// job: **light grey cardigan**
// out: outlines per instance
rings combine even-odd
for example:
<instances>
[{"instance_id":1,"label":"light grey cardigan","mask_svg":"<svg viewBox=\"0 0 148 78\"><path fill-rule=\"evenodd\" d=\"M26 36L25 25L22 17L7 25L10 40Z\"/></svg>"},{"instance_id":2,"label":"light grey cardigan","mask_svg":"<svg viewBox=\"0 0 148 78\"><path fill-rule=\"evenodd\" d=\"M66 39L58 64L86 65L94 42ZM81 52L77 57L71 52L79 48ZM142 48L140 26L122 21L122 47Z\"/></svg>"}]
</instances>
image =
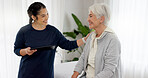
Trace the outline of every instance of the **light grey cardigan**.
<instances>
[{"instance_id":1,"label":"light grey cardigan","mask_svg":"<svg viewBox=\"0 0 148 78\"><path fill-rule=\"evenodd\" d=\"M120 43L118 39L115 34L110 32L104 31L104 32L101 37L101 38L97 40L97 44L98 44L97 50L95 58L95 78L121 78L120 57L121 49ZM86 78L86 74L85 70L86 71L88 57L89 55L90 49L91 35L92 35L91 33L87 40L86 44L83 50L83 52L80 57L78 62L75 67L74 71L76 71L80 73L83 71L84 71L84 72L81 77L82 78Z\"/></svg>"}]
</instances>

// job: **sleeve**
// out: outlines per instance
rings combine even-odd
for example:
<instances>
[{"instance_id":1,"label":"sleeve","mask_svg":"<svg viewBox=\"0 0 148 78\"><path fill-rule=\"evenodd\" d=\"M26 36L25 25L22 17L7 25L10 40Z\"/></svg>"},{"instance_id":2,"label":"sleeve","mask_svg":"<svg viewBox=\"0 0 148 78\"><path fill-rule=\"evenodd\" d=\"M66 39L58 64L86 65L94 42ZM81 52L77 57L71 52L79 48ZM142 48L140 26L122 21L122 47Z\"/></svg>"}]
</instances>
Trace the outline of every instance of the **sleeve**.
<instances>
[{"instance_id":1,"label":"sleeve","mask_svg":"<svg viewBox=\"0 0 148 78\"><path fill-rule=\"evenodd\" d=\"M118 39L112 39L110 42L108 47L106 51L104 59L105 59L105 62L103 71L102 71L98 74L97 74L95 78L109 78L114 74L117 67L120 59L120 55L121 49L120 43Z\"/></svg>"},{"instance_id":2,"label":"sleeve","mask_svg":"<svg viewBox=\"0 0 148 78\"><path fill-rule=\"evenodd\" d=\"M24 35L22 29L22 27L17 34L16 37L14 45L14 53L19 56L22 56L20 55L20 51L22 48L26 48L25 47Z\"/></svg>"},{"instance_id":3,"label":"sleeve","mask_svg":"<svg viewBox=\"0 0 148 78\"><path fill-rule=\"evenodd\" d=\"M72 41L68 40L63 36L59 30L57 30L58 35L57 33L58 42L58 46L63 49L70 50L77 48L78 48L77 41L76 40Z\"/></svg>"},{"instance_id":4,"label":"sleeve","mask_svg":"<svg viewBox=\"0 0 148 78\"><path fill-rule=\"evenodd\" d=\"M84 61L85 57L85 53L84 50L80 57L74 69L74 71L80 72L78 73L80 74L84 69Z\"/></svg>"},{"instance_id":5,"label":"sleeve","mask_svg":"<svg viewBox=\"0 0 148 78\"><path fill-rule=\"evenodd\" d=\"M79 74L83 72L81 71L84 71L85 62L87 59L85 57L88 51L89 51L89 47L91 39L91 33L87 40L82 53L78 61L78 62L75 67L74 71L80 72L79 73Z\"/></svg>"}]
</instances>

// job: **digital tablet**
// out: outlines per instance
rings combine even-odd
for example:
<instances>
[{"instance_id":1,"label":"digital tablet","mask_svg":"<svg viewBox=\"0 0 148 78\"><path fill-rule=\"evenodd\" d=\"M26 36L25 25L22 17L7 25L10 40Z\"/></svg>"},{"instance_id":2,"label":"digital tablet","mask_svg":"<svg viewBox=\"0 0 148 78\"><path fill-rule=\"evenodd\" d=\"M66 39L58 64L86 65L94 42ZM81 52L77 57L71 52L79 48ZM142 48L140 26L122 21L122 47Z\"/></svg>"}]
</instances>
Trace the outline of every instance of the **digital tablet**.
<instances>
[{"instance_id":1,"label":"digital tablet","mask_svg":"<svg viewBox=\"0 0 148 78\"><path fill-rule=\"evenodd\" d=\"M54 46L48 45L50 46L43 46L39 47L31 48L31 50L36 50L34 49L41 50L51 50L55 49L55 46Z\"/></svg>"}]
</instances>

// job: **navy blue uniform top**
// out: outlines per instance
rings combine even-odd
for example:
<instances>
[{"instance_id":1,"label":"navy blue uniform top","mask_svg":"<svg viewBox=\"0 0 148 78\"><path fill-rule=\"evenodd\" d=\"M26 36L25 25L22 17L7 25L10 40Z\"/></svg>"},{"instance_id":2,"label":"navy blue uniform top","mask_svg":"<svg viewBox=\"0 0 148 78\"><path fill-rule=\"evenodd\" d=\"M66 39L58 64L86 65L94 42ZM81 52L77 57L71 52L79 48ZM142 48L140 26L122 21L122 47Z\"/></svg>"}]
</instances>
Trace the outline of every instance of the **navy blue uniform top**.
<instances>
[{"instance_id":1,"label":"navy blue uniform top","mask_svg":"<svg viewBox=\"0 0 148 78\"><path fill-rule=\"evenodd\" d=\"M54 27L48 24L44 30L36 30L31 26L33 25L29 24L21 28L17 34L16 39L14 45L14 52L19 56L21 56L20 53L20 49L26 48L29 47L36 47L52 45L56 46L56 48L52 50L38 50L33 54L29 56L29 55L22 56L21 60L20 63L18 78L54 78L54 61L55 53L56 49L58 46L64 49L69 50L73 49L78 47L76 41L70 41L65 38L60 32L59 30Z\"/></svg>"}]
</instances>

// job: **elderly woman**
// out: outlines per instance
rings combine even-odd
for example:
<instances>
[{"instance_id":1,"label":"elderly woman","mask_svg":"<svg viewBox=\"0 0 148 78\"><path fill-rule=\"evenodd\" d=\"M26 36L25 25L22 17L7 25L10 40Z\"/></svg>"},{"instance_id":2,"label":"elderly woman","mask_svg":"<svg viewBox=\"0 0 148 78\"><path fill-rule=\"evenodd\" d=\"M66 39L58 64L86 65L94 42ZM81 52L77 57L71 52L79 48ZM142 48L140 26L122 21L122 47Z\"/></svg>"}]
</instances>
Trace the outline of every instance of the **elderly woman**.
<instances>
[{"instance_id":1,"label":"elderly woman","mask_svg":"<svg viewBox=\"0 0 148 78\"><path fill-rule=\"evenodd\" d=\"M105 4L101 3L102 4L95 4L89 7L89 14L88 18L89 26L90 29L94 29L95 31L91 33L86 42L86 44L84 48L84 50L78 62L75 67L74 72L72 76L72 78L77 78L79 74L83 71L85 71L84 72L81 77L82 78L121 78L120 65L120 54L121 52L120 43L117 37L113 31L108 27L107 26L108 21L109 23L110 16L109 9Z\"/></svg>"}]
</instances>

